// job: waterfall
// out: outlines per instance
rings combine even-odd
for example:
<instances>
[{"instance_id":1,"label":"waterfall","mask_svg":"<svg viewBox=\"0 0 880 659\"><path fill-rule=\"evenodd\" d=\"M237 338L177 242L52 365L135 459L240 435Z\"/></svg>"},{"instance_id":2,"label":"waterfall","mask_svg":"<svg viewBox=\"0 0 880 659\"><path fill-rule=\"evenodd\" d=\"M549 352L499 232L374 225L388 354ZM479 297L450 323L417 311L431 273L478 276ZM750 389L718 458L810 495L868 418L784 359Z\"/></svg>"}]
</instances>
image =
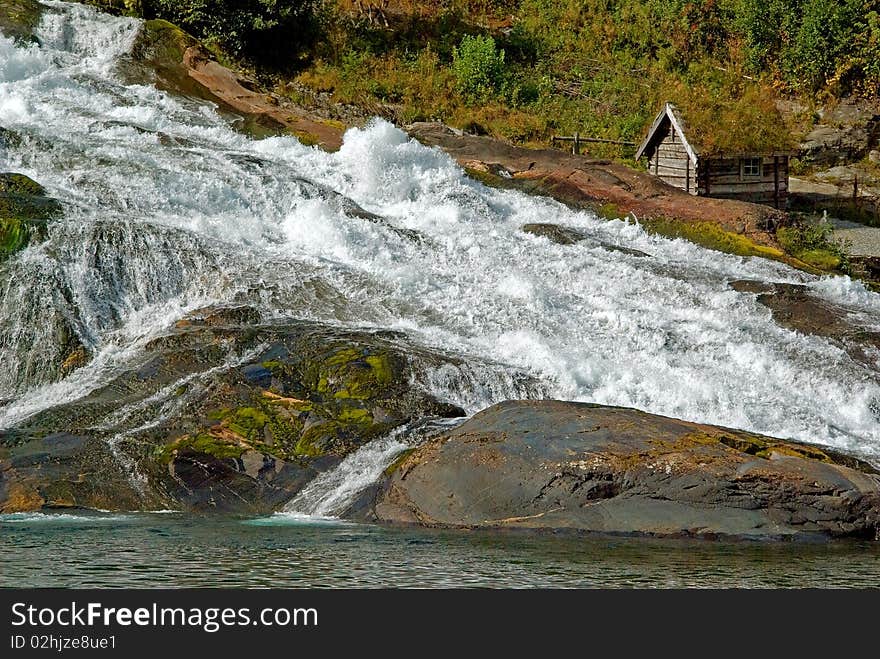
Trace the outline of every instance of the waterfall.
<instances>
[{"instance_id":1,"label":"waterfall","mask_svg":"<svg viewBox=\"0 0 880 659\"><path fill-rule=\"evenodd\" d=\"M510 397L557 398L635 407L655 413L821 443L880 457L880 382L877 365L854 360L827 338L801 335L778 325L754 295L727 287L735 279L802 284L817 298L842 305L867 328L880 318L880 297L846 277L816 277L767 260L719 254L683 241L650 236L634 222L601 220L592 212L572 210L550 200L486 187L470 178L442 150L425 147L382 119L349 131L339 152L327 153L284 136L255 140L234 131L215 107L124 80L115 64L130 51L141 24L74 4L50 1L35 44L22 45L0 35L0 125L18 137L0 146L0 171L23 172L41 183L64 206L64 218L50 225L48 240L30 246L0 266L0 428L9 427L48 406L74 400L101 386L138 358L144 346L184 313L206 304L251 304L267 317L313 319L349 328L386 328L407 334L413 343L455 356L458 364L419 375L415 383L471 412ZM352 481L316 484L304 509L334 512L357 487L375 477L408 441L396 434L370 444L349 458L332 478ZM566 247L520 231L522 224L549 222L577 229L595 240ZM59 367L71 346L83 346L91 361L71 373ZM604 250L599 243L623 245L649 254L647 258ZM368 222L359 208L382 218Z\"/></svg>"},{"instance_id":2,"label":"waterfall","mask_svg":"<svg viewBox=\"0 0 880 659\"><path fill-rule=\"evenodd\" d=\"M399 427L384 437L372 441L348 455L337 467L316 477L292 500L285 507L283 512L297 516L331 517L342 513L365 488L378 481L387 467L407 449L417 447L433 436L459 423L463 419L429 419Z\"/></svg>"}]
</instances>

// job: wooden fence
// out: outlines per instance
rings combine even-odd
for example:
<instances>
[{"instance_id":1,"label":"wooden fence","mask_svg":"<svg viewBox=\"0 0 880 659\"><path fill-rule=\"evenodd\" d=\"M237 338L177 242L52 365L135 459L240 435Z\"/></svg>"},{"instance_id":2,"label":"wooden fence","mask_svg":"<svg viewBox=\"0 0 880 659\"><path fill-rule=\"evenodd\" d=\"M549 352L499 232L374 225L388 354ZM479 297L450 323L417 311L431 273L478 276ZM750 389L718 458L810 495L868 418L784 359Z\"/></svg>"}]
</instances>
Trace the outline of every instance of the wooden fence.
<instances>
[{"instance_id":1,"label":"wooden fence","mask_svg":"<svg viewBox=\"0 0 880 659\"><path fill-rule=\"evenodd\" d=\"M582 144L595 143L617 145L621 146L636 147L636 143L627 141L588 137L585 137L576 132L574 136L551 136L551 143L562 142L571 142L571 153L575 155L580 155L580 148Z\"/></svg>"}]
</instances>

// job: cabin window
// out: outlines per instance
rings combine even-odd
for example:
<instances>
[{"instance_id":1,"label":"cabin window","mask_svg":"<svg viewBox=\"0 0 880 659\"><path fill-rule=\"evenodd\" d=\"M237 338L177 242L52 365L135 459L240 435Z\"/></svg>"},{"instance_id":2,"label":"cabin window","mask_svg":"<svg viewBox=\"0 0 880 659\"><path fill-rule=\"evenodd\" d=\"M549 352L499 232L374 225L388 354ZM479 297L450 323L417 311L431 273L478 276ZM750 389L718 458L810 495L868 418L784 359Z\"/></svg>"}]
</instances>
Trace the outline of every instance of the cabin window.
<instances>
[{"instance_id":1,"label":"cabin window","mask_svg":"<svg viewBox=\"0 0 880 659\"><path fill-rule=\"evenodd\" d=\"M762 174L762 158L745 158L741 160L741 172L743 177L760 177Z\"/></svg>"}]
</instances>

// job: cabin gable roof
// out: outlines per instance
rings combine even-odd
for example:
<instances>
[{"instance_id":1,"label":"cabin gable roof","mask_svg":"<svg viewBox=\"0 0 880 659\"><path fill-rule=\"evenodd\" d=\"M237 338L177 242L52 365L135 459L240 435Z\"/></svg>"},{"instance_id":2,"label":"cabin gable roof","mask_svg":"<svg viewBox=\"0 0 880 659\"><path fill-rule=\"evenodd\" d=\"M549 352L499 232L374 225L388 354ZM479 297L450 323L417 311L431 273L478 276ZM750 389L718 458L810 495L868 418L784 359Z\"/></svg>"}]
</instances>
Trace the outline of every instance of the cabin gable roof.
<instances>
[{"instance_id":1,"label":"cabin gable roof","mask_svg":"<svg viewBox=\"0 0 880 659\"><path fill-rule=\"evenodd\" d=\"M666 102L654 121L646 137L636 152L635 157L636 161L642 158L646 151L653 150L662 139L660 129L668 125L672 126L685 148L692 163L697 164L699 153L689 142L685 134L685 127L684 122L678 110L672 103Z\"/></svg>"}]
</instances>

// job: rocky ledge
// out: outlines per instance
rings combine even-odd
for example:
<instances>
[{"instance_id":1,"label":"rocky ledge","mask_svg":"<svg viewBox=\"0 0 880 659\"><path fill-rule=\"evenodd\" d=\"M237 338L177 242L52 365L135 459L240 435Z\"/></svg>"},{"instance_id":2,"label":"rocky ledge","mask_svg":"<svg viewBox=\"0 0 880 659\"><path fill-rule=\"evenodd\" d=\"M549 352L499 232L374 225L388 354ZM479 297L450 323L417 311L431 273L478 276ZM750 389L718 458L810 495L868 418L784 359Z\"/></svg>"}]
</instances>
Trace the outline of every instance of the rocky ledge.
<instances>
[{"instance_id":1,"label":"rocky ledge","mask_svg":"<svg viewBox=\"0 0 880 659\"><path fill-rule=\"evenodd\" d=\"M25 175L16 173L0 173L0 264L14 254L22 250L32 241L39 242L45 238L47 223L61 214L61 206L56 200L47 197L43 187ZM10 133L0 128L0 147Z\"/></svg>"},{"instance_id":2,"label":"rocky ledge","mask_svg":"<svg viewBox=\"0 0 880 659\"><path fill-rule=\"evenodd\" d=\"M657 416L630 409L554 401L508 401L481 412L455 430L424 445L401 460L377 496L370 518L385 523L445 527L566 531L710 538L792 539L852 537L877 539L880 534L880 473L869 464L821 447Z\"/></svg>"},{"instance_id":3,"label":"rocky ledge","mask_svg":"<svg viewBox=\"0 0 880 659\"><path fill-rule=\"evenodd\" d=\"M390 332L350 332L308 321L264 322L252 307L213 307L193 312L146 346L144 357L106 385L80 399L42 411L0 431L0 513L57 508L97 508L111 510L146 510L164 508L256 514L279 509L316 475L337 465L349 452L399 426L464 415L461 409L433 398L413 384L413 372L454 363L448 358L409 344L403 336Z\"/></svg>"}]
</instances>

